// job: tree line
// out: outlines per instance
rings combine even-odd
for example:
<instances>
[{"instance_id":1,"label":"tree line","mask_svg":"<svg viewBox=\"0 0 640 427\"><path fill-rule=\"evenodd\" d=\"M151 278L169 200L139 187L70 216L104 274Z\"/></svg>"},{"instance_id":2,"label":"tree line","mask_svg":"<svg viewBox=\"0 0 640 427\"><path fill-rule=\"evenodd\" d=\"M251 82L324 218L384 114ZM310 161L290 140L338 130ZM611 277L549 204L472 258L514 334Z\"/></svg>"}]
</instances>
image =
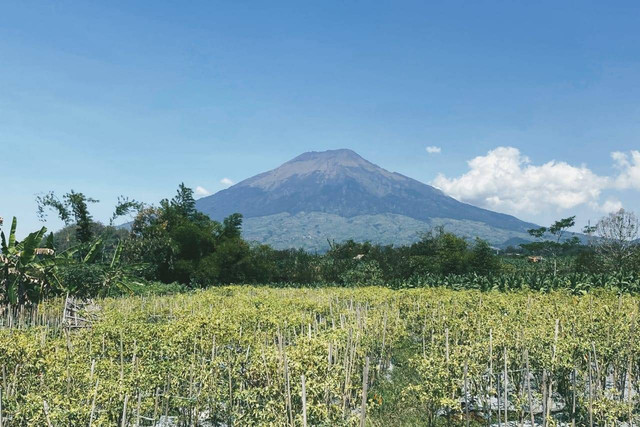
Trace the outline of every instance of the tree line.
<instances>
[{"instance_id":1,"label":"tree line","mask_svg":"<svg viewBox=\"0 0 640 427\"><path fill-rule=\"evenodd\" d=\"M80 193L71 191L60 198L52 192L37 198L37 214L44 220L51 211L67 225L62 230L48 234L44 227L18 242L15 237L17 222L14 217L7 238L3 230L0 260L0 299L12 303L34 302L51 295L68 293L84 297L193 288L233 283L291 284L382 285L401 286L405 283L448 283L450 277L464 277L454 282L475 282L477 277L503 277L516 274L530 274L533 282L544 276L556 278L570 274L616 274L620 279L634 282L628 289L640 288L639 221L633 213L622 210L600 220L595 227L585 227L586 243L567 231L575 225L575 217L561 219L550 226L528 230L534 241L500 252L482 240L468 241L442 228L437 228L424 232L414 244L403 246L379 245L368 242L331 242L327 253L310 253L300 249L277 250L267 245L248 242L242 238L242 214L233 214L219 222L196 210L193 191L182 183L173 198L161 200L158 205L148 205L120 196L108 225L93 220L89 205L98 201ZM127 216L133 216L133 220L124 226L115 226L115 222ZM528 262L534 255L537 262Z\"/></svg>"}]
</instances>

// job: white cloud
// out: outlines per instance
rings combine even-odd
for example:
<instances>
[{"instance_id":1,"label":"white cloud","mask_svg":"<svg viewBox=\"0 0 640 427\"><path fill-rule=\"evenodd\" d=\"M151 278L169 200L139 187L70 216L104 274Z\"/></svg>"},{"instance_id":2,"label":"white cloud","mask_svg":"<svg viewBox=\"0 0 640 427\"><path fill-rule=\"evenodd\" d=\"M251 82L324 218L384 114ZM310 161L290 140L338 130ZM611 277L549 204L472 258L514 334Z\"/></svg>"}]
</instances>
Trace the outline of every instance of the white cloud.
<instances>
[{"instance_id":1,"label":"white cloud","mask_svg":"<svg viewBox=\"0 0 640 427\"><path fill-rule=\"evenodd\" d=\"M194 192L196 197L203 197L211 195L211 192L210 192L205 188L201 186L197 186Z\"/></svg>"},{"instance_id":2,"label":"white cloud","mask_svg":"<svg viewBox=\"0 0 640 427\"><path fill-rule=\"evenodd\" d=\"M220 181L221 184L227 187L233 185L234 183L231 179L224 177L226 178L222 178Z\"/></svg>"},{"instance_id":3,"label":"white cloud","mask_svg":"<svg viewBox=\"0 0 640 427\"><path fill-rule=\"evenodd\" d=\"M437 154L441 153L441 147L435 146L427 146L426 149L427 153L432 154Z\"/></svg>"},{"instance_id":4,"label":"white cloud","mask_svg":"<svg viewBox=\"0 0 640 427\"><path fill-rule=\"evenodd\" d=\"M620 172L615 181L615 186L620 189L640 189L640 151L632 150L629 154L617 151L611 153L611 156L614 161L614 165Z\"/></svg>"},{"instance_id":5,"label":"white cloud","mask_svg":"<svg viewBox=\"0 0 640 427\"><path fill-rule=\"evenodd\" d=\"M607 199L603 204L591 203L590 206L594 209L606 214L613 212L616 212L623 208L623 203L616 199Z\"/></svg>"},{"instance_id":6,"label":"white cloud","mask_svg":"<svg viewBox=\"0 0 640 427\"><path fill-rule=\"evenodd\" d=\"M527 157L521 154L519 150L513 147L498 147L484 156L479 156L469 161L469 171L457 178L448 178L441 174L431 183L457 199L487 208L515 213L527 212L536 213L550 208L567 209L580 205L597 203L602 191L610 185L610 178L597 175L585 166L573 166L565 162L551 161L541 165L533 165Z\"/></svg>"}]
</instances>

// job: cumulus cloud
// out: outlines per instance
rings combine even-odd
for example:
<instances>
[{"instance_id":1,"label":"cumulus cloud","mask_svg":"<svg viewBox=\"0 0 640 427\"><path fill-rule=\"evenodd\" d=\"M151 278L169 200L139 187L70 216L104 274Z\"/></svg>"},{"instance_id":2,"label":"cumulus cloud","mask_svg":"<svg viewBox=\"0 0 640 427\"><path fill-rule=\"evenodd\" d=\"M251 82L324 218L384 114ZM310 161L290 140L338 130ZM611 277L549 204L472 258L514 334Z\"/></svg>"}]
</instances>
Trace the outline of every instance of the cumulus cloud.
<instances>
[{"instance_id":1,"label":"cumulus cloud","mask_svg":"<svg viewBox=\"0 0 640 427\"><path fill-rule=\"evenodd\" d=\"M640 189L640 151L632 150L629 154L617 151L612 153L611 154L615 167L619 170L619 174L615 180L615 186L620 189Z\"/></svg>"},{"instance_id":2,"label":"cumulus cloud","mask_svg":"<svg viewBox=\"0 0 640 427\"><path fill-rule=\"evenodd\" d=\"M437 154L441 153L441 147L435 146L427 146L426 149L427 153L432 154Z\"/></svg>"},{"instance_id":3,"label":"cumulus cloud","mask_svg":"<svg viewBox=\"0 0 640 427\"><path fill-rule=\"evenodd\" d=\"M616 199L607 199L603 204L591 203L590 205L592 209L599 211L606 214L613 212L616 212L623 208L623 203Z\"/></svg>"},{"instance_id":4,"label":"cumulus cloud","mask_svg":"<svg viewBox=\"0 0 640 427\"><path fill-rule=\"evenodd\" d=\"M220 181L221 184L227 187L233 185L234 183L231 179L224 177L226 178L222 178Z\"/></svg>"},{"instance_id":5,"label":"cumulus cloud","mask_svg":"<svg viewBox=\"0 0 640 427\"><path fill-rule=\"evenodd\" d=\"M440 173L432 184L457 199L492 209L517 213L522 212L536 213L549 208L569 209L579 205L597 203L602 191L610 185L610 179L596 174L585 166L574 166L564 162L551 161L541 165L535 165L515 147L499 147L490 151L484 156L479 156L469 161L469 171L456 178L448 178Z\"/></svg>"},{"instance_id":6,"label":"cumulus cloud","mask_svg":"<svg viewBox=\"0 0 640 427\"><path fill-rule=\"evenodd\" d=\"M194 192L196 197L204 197L212 194L210 192L205 188L201 186L197 186Z\"/></svg>"}]
</instances>

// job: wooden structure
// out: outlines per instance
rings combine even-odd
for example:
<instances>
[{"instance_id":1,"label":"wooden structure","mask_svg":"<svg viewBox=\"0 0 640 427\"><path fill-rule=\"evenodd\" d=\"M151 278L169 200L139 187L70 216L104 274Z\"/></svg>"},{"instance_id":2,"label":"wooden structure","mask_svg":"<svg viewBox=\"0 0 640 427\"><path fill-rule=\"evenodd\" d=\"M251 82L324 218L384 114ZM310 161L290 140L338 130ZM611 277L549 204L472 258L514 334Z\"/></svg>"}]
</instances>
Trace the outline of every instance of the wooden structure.
<instances>
[{"instance_id":1,"label":"wooden structure","mask_svg":"<svg viewBox=\"0 0 640 427\"><path fill-rule=\"evenodd\" d=\"M62 327L70 329L90 327L93 321L93 317L90 312L89 308L91 304L86 301L81 301L67 295L64 306L62 317Z\"/></svg>"}]
</instances>

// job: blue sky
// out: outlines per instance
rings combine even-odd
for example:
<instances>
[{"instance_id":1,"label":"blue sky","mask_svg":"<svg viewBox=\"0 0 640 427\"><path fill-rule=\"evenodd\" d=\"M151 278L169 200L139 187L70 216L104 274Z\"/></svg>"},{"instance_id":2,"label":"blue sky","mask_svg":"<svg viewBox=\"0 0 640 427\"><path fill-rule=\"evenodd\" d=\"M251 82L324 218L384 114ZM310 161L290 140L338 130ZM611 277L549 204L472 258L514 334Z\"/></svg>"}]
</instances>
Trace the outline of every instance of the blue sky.
<instances>
[{"instance_id":1,"label":"blue sky","mask_svg":"<svg viewBox=\"0 0 640 427\"><path fill-rule=\"evenodd\" d=\"M98 219L107 220L120 193L150 203L172 194L179 182L214 192L226 187L220 180L238 181L278 165L305 151L349 147L376 164L442 188L457 198L543 224L564 215L577 214L580 225L620 206L640 211L640 139L640 2L399 2L242 2L141 2L5 1L0 6L0 217L18 216L23 233L38 226L34 199L37 192L77 190L102 201L92 209ZM439 153L427 153L429 146L441 148ZM49 220L48 226L55 229L61 224Z\"/></svg>"}]
</instances>

